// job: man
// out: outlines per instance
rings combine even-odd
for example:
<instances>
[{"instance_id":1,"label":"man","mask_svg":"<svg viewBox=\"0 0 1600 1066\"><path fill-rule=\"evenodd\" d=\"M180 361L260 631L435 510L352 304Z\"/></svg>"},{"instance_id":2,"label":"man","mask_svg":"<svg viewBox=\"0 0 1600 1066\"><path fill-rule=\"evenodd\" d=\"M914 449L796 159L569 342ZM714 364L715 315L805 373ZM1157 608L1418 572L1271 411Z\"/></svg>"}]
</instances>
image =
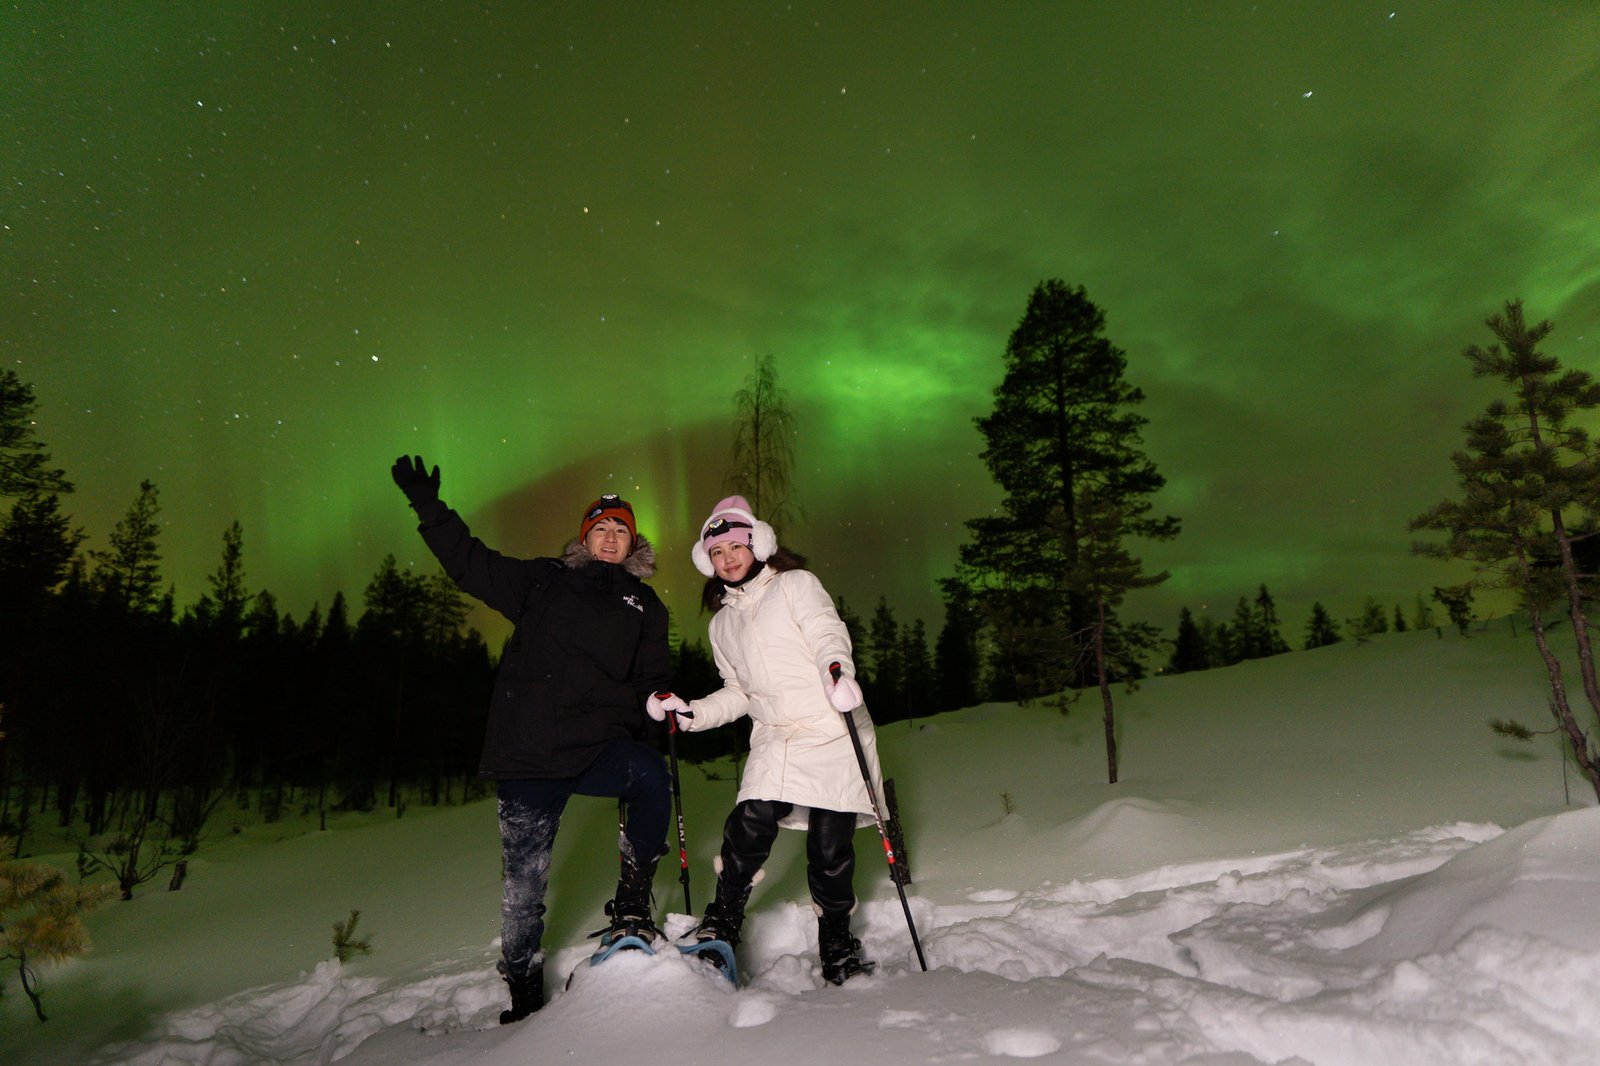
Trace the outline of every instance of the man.
<instances>
[{"instance_id":1,"label":"man","mask_svg":"<svg viewBox=\"0 0 1600 1066\"><path fill-rule=\"evenodd\" d=\"M669 690L668 612L644 579L654 574L654 549L637 531L631 505L613 494L602 496L583 512L578 533L558 558L513 559L487 547L439 497L440 469L428 471L421 457L401 456L391 474L418 514L421 536L459 588L506 616L516 627L498 668L478 773L496 780L505 871L500 969L509 987L512 1006L499 1017L502 1025L519 1020L543 1007L543 931L550 856L561 814L572 794L623 798L628 816L621 836L622 868L615 895L605 908L612 922L603 934L602 949L634 937L648 946L659 934L650 916L651 881L665 845L671 803L669 774L660 753L643 742L645 701L653 692Z\"/></svg>"}]
</instances>

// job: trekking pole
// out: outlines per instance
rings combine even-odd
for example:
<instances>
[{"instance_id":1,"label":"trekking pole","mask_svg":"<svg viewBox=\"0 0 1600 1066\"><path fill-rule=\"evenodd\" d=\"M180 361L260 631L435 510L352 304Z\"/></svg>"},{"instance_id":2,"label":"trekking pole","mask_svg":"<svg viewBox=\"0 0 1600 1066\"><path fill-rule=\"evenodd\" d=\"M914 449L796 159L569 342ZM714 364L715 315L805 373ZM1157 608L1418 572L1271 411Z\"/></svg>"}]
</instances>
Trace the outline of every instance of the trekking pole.
<instances>
[{"instance_id":1,"label":"trekking pole","mask_svg":"<svg viewBox=\"0 0 1600 1066\"><path fill-rule=\"evenodd\" d=\"M925 973L928 969L904 888L903 879L872 782L869 768L852 712L843 715L862 775L888 864L892 881L896 887L919 964ZM837 661L829 665L829 671L836 685L841 677L841 667Z\"/></svg>"},{"instance_id":2,"label":"trekking pole","mask_svg":"<svg viewBox=\"0 0 1600 1066\"><path fill-rule=\"evenodd\" d=\"M675 738L678 729L676 712L668 712L668 743L673 799L676 816L680 861L680 880L684 888L685 913L693 915L693 909L690 900L690 877L686 846L686 838L682 811L680 783ZM660 700L671 696L670 692L656 693ZM693 712L684 712L691 718Z\"/></svg>"}]
</instances>

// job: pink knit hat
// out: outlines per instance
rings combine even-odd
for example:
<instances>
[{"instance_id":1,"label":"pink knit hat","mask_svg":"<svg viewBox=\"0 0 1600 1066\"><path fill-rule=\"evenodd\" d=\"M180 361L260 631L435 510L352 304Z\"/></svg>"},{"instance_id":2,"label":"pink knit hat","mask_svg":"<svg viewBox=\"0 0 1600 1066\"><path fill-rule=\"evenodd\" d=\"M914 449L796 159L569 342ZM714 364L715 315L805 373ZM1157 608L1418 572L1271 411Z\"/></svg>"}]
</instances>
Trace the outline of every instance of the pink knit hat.
<instances>
[{"instance_id":1,"label":"pink knit hat","mask_svg":"<svg viewBox=\"0 0 1600 1066\"><path fill-rule=\"evenodd\" d=\"M749 547L757 560L765 561L776 548L776 537L771 525L755 518L745 497L735 495L725 498L717 504L701 527L700 536L690 554L699 572L709 577L715 573L709 553L714 546L727 543L742 543Z\"/></svg>"}]
</instances>

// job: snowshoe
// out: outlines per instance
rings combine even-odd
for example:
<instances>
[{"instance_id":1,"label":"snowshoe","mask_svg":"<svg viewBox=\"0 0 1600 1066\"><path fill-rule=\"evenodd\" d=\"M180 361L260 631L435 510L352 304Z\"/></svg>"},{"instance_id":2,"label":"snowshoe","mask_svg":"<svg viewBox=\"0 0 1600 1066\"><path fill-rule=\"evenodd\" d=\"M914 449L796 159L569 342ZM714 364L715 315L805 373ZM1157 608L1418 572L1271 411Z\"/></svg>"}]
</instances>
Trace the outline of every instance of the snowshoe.
<instances>
[{"instance_id":1,"label":"snowshoe","mask_svg":"<svg viewBox=\"0 0 1600 1066\"><path fill-rule=\"evenodd\" d=\"M822 974L825 981L835 985L841 985L848 979L855 976L873 974L877 962L859 959L855 954L838 961L823 963Z\"/></svg>"},{"instance_id":2,"label":"snowshoe","mask_svg":"<svg viewBox=\"0 0 1600 1066\"><path fill-rule=\"evenodd\" d=\"M733 946L723 939L707 939L677 946L680 953L702 960L713 968L731 984L737 987L739 982L738 970Z\"/></svg>"},{"instance_id":3,"label":"snowshoe","mask_svg":"<svg viewBox=\"0 0 1600 1066\"><path fill-rule=\"evenodd\" d=\"M824 980L835 985L841 985L850 977L871 973L877 964L861 959L862 945L849 931L849 914L832 917L826 916L819 917L819 935L818 939Z\"/></svg>"},{"instance_id":4,"label":"snowshoe","mask_svg":"<svg viewBox=\"0 0 1600 1066\"><path fill-rule=\"evenodd\" d=\"M649 954L654 954L654 944L661 934L648 914L640 915L617 914L613 904L608 902L606 910L614 916L611 925L590 935L601 937L599 946L591 956L590 965L599 965L618 951L637 950Z\"/></svg>"},{"instance_id":5,"label":"snowshoe","mask_svg":"<svg viewBox=\"0 0 1600 1066\"><path fill-rule=\"evenodd\" d=\"M590 957L590 965L597 965L605 961L619 951L636 950L648 955L654 954L654 949L650 940L635 934L627 934L611 939L603 939L601 944Z\"/></svg>"}]
</instances>

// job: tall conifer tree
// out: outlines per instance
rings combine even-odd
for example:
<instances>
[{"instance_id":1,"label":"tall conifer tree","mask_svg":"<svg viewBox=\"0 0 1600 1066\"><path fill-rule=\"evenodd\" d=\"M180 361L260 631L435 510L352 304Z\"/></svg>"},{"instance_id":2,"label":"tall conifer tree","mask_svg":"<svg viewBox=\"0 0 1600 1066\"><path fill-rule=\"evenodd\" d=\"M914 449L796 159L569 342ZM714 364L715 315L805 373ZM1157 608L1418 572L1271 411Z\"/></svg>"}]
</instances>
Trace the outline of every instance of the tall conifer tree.
<instances>
[{"instance_id":1,"label":"tall conifer tree","mask_svg":"<svg viewBox=\"0 0 1600 1066\"><path fill-rule=\"evenodd\" d=\"M1180 611L1173 653L1167 667L1168 673L1180 673L1204 670L1210 668L1211 664L1207 639L1196 622L1190 609L1185 605Z\"/></svg>"},{"instance_id":2,"label":"tall conifer tree","mask_svg":"<svg viewBox=\"0 0 1600 1066\"><path fill-rule=\"evenodd\" d=\"M111 532L109 550L89 552L98 564L92 579L93 588L113 604L137 613L155 612L160 605L160 556L158 544L159 527L157 519L160 509L157 489L151 481L143 480L136 500Z\"/></svg>"},{"instance_id":3,"label":"tall conifer tree","mask_svg":"<svg viewBox=\"0 0 1600 1066\"><path fill-rule=\"evenodd\" d=\"M72 486L61 469L52 467L50 453L36 435L34 413L36 402L31 387L10 369L0 369L0 497L20 497L38 493L52 494L71 493Z\"/></svg>"},{"instance_id":4,"label":"tall conifer tree","mask_svg":"<svg viewBox=\"0 0 1600 1066\"><path fill-rule=\"evenodd\" d=\"M1411 529L1444 533L1445 541L1415 545L1421 554L1472 561L1478 576L1466 585L1434 591L1465 633L1473 587L1510 588L1521 595L1551 690L1550 707L1584 774L1600 796L1600 751L1591 734L1593 716L1600 716L1600 699L1587 602L1593 577L1579 566L1576 529L1592 523L1600 496L1600 459L1595 442L1576 416L1600 408L1600 385L1586 371L1562 369L1559 360L1538 348L1554 327L1548 320L1529 325L1519 300L1485 321L1499 343L1489 347L1469 346L1464 353L1476 376L1499 380L1510 392L1466 425L1466 446L1452 457L1463 495L1443 501L1411 521ZM1581 722L1571 703L1561 661L1547 639L1547 616L1563 612L1571 624L1581 687L1592 712Z\"/></svg>"},{"instance_id":5,"label":"tall conifer tree","mask_svg":"<svg viewBox=\"0 0 1600 1066\"><path fill-rule=\"evenodd\" d=\"M1078 650L1096 624L1096 608L1082 583L1071 580L1091 535L1079 503L1089 497L1118 514L1119 534L1167 540L1178 533L1178 519L1152 515L1152 498L1166 482L1142 451L1141 430L1148 420L1135 411L1145 395L1125 380L1126 354L1104 337L1105 315L1080 288L1051 278L1034 288L1022 319L1007 341L1004 378L994 391L995 408L975 421L986 442L981 457L1004 493L999 512L967 521L972 540L961 548L958 577L977 592L1014 668L1034 675L1023 696L1048 692L1049 677L1065 672L1081 684L1092 675ZM1051 670L1040 658L1063 658Z\"/></svg>"}]
</instances>

